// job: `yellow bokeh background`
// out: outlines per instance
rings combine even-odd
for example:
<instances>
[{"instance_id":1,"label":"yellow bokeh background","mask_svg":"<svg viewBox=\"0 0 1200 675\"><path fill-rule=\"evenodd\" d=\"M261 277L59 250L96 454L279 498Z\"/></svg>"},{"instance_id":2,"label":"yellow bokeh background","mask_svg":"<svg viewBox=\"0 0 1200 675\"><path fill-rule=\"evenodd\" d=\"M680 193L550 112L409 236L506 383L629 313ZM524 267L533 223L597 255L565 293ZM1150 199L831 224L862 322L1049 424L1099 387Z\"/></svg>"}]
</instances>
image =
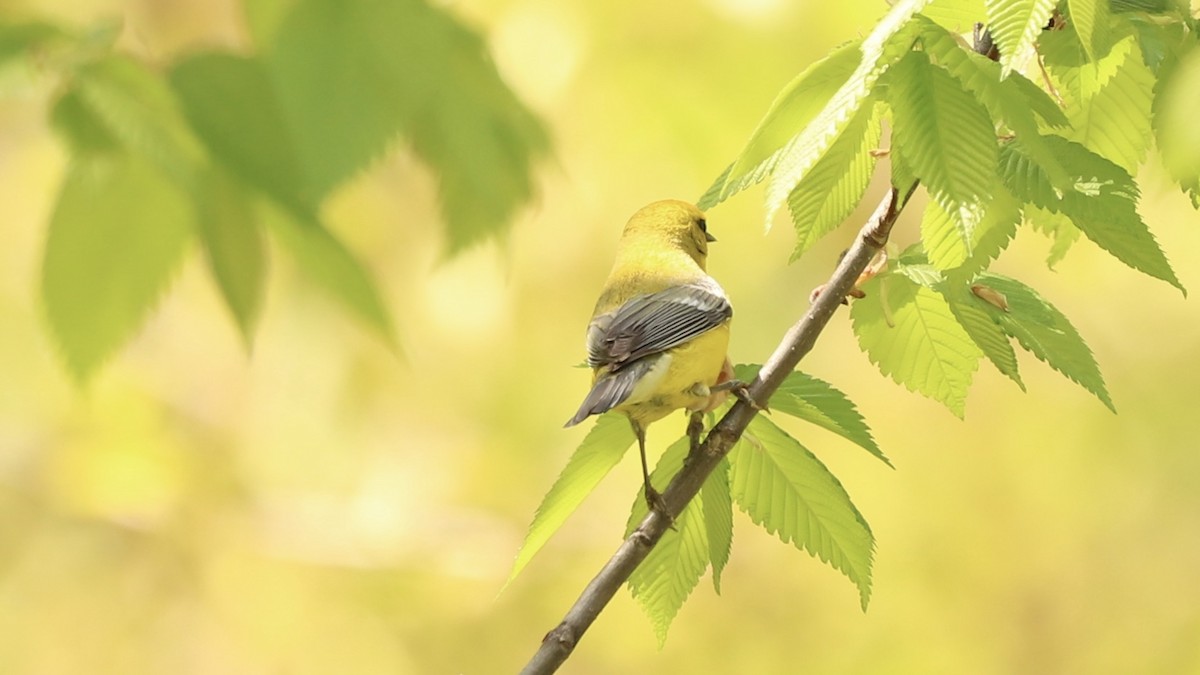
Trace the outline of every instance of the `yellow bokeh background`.
<instances>
[{"instance_id":1,"label":"yellow bokeh background","mask_svg":"<svg viewBox=\"0 0 1200 675\"><path fill-rule=\"evenodd\" d=\"M67 157L44 123L52 83L10 68L0 79L0 596L0 672L8 674L515 673L618 544L638 482L636 455L628 456L517 580L500 592L533 511L587 428L561 429L587 388L581 336L625 218L644 203L666 197L695 199L736 153L777 91L798 71L839 43L864 34L887 8L882 2L486 0L461 0L449 8L485 34L503 77L546 122L555 150L539 172L540 198L521 213L507 239L443 260L434 176L402 147L335 194L323 215L375 274L395 316L404 356L398 358L298 273L284 251L272 246L266 309L248 353L196 251L142 331L84 389L74 387L51 341L36 293L45 228ZM835 471L871 525L878 541L873 600L863 614L852 583L736 516L734 552L718 597L706 578L685 605L660 651L650 623L625 591L606 609L563 670L572 673L1200 673L1200 317L1195 300L1124 267L1085 240L1052 272L1043 265L1047 240L1023 231L994 268L1028 282L1065 312L1096 353L1119 414L1029 356L1021 361L1028 394L982 363L962 420L882 377L857 347L844 311L837 315L801 368L840 387L859 405L896 470L822 430L781 421ZM731 357L740 363L764 360L853 236L852 223L788 266L793 234L784 219L764 234L760 189L711 210L712 270L736 305ZM9 0L5 14L47 16L81 26L102 17L123 17L120 46L159 64L193 48L246 46L239 5L232 0ZM1200 218L1149 162L1143 173L1143 211L1185 286L1200 290ZM915 241L921 195L893 235L901 246ZM651 447L660 449L682 429L682 416L651 428ZM879 181L853 220L861 223L880 193Z\"/></svg>"}]
</instances>

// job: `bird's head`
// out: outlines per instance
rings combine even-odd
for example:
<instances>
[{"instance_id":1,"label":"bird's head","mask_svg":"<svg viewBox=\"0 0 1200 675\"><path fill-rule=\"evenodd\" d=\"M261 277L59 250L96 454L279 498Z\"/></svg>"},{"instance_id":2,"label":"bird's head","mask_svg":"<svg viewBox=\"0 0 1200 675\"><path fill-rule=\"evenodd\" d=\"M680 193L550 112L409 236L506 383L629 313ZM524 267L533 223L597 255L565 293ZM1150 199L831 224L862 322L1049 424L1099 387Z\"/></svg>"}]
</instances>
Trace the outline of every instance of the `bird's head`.
<instances>
[{"instance_id":1,"label":"bird's head","mask_svg":"<svg viewBox=\"0 0 1200 675\"><path fill-rule=\"evenodd\" d=\"M660 248L681 250L689 255L700 267L704 268L708 250L708 243L717 240L708 231L704 214L695 205L679 200L663 200L647 205L634 214L627 224L622 235L623 243L630 244L635 242Z\"/></svg>"}]
</instances>

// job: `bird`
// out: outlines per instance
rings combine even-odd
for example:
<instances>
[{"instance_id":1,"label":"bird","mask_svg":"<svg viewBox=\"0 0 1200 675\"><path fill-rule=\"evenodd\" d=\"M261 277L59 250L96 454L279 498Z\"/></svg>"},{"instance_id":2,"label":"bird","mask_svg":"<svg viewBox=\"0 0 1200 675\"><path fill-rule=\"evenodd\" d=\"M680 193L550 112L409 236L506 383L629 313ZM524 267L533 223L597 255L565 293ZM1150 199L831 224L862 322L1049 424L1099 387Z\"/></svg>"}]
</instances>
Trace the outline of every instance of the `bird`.
<instances>
[{"instance_id":1,"label":"bird","mask_svg":"<svg viewBox=\"0 0 1200 675\"><path fill-rule=\"evenodd\" d=\"M646 500L651 508L667 513L660 494L651 485L645 450L646 426L681 408L694 414L688 431L695 446L702 428L698 413L713 410L736 383L727 357L733 308L722 286L706 272L708 245L717 239L709 232L705 215L693 204L677 200L665 200L652 203L637 211L626 224L619 241L615 262L597 301L586 334L587 363L593 370L592 386L574 416L564 426L575 426L590 416L615 411L627 416L638 442Z\"/></svg>"}]
</instances>

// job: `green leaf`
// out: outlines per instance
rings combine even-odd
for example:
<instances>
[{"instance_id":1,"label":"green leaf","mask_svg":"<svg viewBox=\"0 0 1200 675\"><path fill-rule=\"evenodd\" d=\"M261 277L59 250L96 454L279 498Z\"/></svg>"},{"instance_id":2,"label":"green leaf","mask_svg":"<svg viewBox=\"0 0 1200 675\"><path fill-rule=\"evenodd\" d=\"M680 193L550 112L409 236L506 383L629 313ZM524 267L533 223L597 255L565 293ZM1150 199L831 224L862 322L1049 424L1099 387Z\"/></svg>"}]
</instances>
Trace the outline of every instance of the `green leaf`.
<instances>
[{"instance_id":1,"label":"green leaf","mask_svg":"<svg viewBox=\"0 0 1200 675\"><path fill-rule=\"evenodd\" d=\"M0 67L8 61L24 56L29 52L42 47L45 43L67 37L64 31L56 25L41 21L18 21L0 20Z\"/></svg>"},{"instance_id":2,"label":"green leaf","mask_svg":"<svg viewBox=\"0 0 1200 675\"><path fill-rule=\"evenodd\" d=\"M72 152L81 157L91 157L119 152L121 144L113 135L107 126L83 100L76 88L65 90L51 107L50 118L51 125L62 137Z\"/></svg>"},{"instance_id":3,"label":"green leaf","mask_svg":"<svg viewBox=\"0 0 1200 675\"><path fill-rule=\"evenodd\" d=\"M175 97L161 75L148 69L141 63L127 56L112 55L88 64L77 71L75 81L81 99L128 150L139 154L150 160L180 185L188 189L194 187L198 167L203 158L201 146L187 125Z\"/></svg>"},{"instance_id":4,"label":"green leaf","mask_svg":"<svg viewBox=\"0 0 1200 675\"><path fill-rule=\"evenodd\" d=\"M215 158L232 173L265 193L304 222L311 221L316 210L317 196L306 189L301 165L287 128L283 112L267 73L257 59L220 52L193 54L177 64L171 74L171 82L183 105L187 118Z\"/></svg>"},{"instance_id":5,"label":"green leaf","mask_svg":"<svg viewBox=\"0 0 1200 675\"><path fill-rule=\"evenodd\" d=\"M251 344L254 330L261 309L266 260L259 223L250 196L222 170L212 166L202 178L197 208L200 237L205 249L210 268L227 306L233 314L247 347Z\"/></svg>"},{"instance_id":6,"label":"green leaf","mask_svg":"<svg viewBox=\"0 0 1200 675\"><path fill-rule=\"evenodd\" d=\"M1132 175L1136 173L1147 152L1152 135L1150 121L1154 87L1156 78L1142 60L1133 35L1118 42L1096 67L1111 70L1103 85L1095 91L1084 91L1085 87L1078 85L1079 98L1067 98L1066 113L1071 121L1070 132L1064 135L1119 165ZM1052 68L1051 72L1065 82L1081 76L1084 69Z\"/></svg>"},{"instance_id":7,"label":"green leaf","mask_svg":"<svg viewBox=\"0 0 1200 675\"><path fill-rule=\"evenodd\" d=\"M500 231L519 207L533 195L533 160L545 152L548 142L539 123L502 82L486 51L484 41L445 12L423 1L379 2L372 0L299 0L279 25L265 57L306 175L306 191L319 198L382 155L399 133L408 135L417 153L439 174L441 204L449 229L449 249L452 253Z\"/></svg>"},{"instance_id":8,"label":"green leaf","mask_svg":"<svg viewBox=\"0 0 1200 675\"><path fill-rule=\"evenodd\" d=\"M932 66L924 52L912 52L893 67L890 73L889 102L893 110L894 144L902 149L905 160L933 197L952 217L966 241L971 241L972 232L982 216L995 178L994 164L997 154L994 127L985 109L943 69Z\"/></svg>"},{"instance_id":9,"label":"green leaf","mask_svg":"<svg viewBox=\"0 0 1200 675\"><path fill-rule=\"evenodd\" d=\"M983 285L978 283L969 283L961 279L948 280L938 288L948 304L951 312L962 328L988 359L1001 373L1009 377L1024 391L1026 387L1020 377L1016 356L1008 336L997 321L983 307L989 303L974 292L972 288Z\"/></svg>"},{"instance_id":10,"label":"green leaf","mask_svg":"<svg viewBox=\"0 0 1200 675\"><path fill-rule=\"evenodd\" d=\"M810 123L821 111L830 98L855 70L863 57L857 41L843 45L824 58L812 64L791 81L777 96L733 164L714 183L697 205L704 210L720 203L734 194L764 179L774 168L785 145Z\"/></svg>"},{"instance_id":11,"label":"green leaf","mask_svg":"<svg viewBox=\"0 0 1200 675\"><path fill-rule=\"evenodd\" d=\"M1082 235L1082 233L1065 214L1052 212L1029 204L1025 210L1025 217L1035 230L1042 232L1053 241L1046 262L1047 266L1052 269L1061 261Z\"/></svg>"},{"instance_id":12,"label":"green leaf","mask_svg":"<svg viewBox=\"0 0 1200 675\"><path fill-rule=\"evenodd\" d=\"M1110 16L1109 7L1109 0L1067 0L1067 4L1069 19L1073 24L1089 60L1096 60L1108 49L1109 21Z\"/></svg>"},{"instance_id":13,"label":"green leaf","mask_svg":"<svg viewBox=\"0 0 1200 675\"><path fill-rule=\"evenodd\" d=\"M863 286L868 298L854 302L851 309L853 328L862 348L883 373L912 391L920 393L943 403L957 416L963 417L967 391L982 352L959 324L942 295L901 275L893 274L875 278Z\"/></svg>"},{"instance_id":14,"label":"green leaf","mask_svg":"<svg viewBox=\"0 0 1200 675\"><path fill-rule=\"evenodd\" d=\"M1172 177L1184 184L1195 184L1200 178L1200 124L1196 123L1196 113L1200 108L1200 48L1193 48L1177 65L1162 84L1154 108L1154 128L1164 165Z\"/></svg>"},{"instance_id":15,"label":"green leaf","mask_svg":"<svg viewBox=\"0 0 1200 675\"><path fill-rule=\"evenodd\" d=\"M282 211L263 208L259 215L270 225L273 232L291 253L301 268L310 278L327 291L347 309L359 318L394 350L398 349L391 316L369 272L337 238L316 220L301 225Z\"/></svg>"},{"instance_id":16,"label":"green leaf","mask_svg":"<svg viewBox=\"0 0 1200 675\"><path fill-rule=\"evenodd\" d=\"M1051 16L1056 4L1056 0L986 0L987 22L989 29L999 48L1002 67L1005 75L1013 71L1018 63L1022 63L1029 55Z\"/></svg>"},{"instance_id":17,"label":"green leaf","mask_svg":"<svg viewBox=\"0 0 1200 675\"><path fill-rule=\"evenodd\" d=\"M768 405L771 411L790 415L809 422L834 433L858 445L890 466L890 462L878 446L861 414L845 394L826 382L799 371L788 374L771 398ZM751 382L761 367L755 364L740 364L735 367L735 378L744 382Z\"/></svg>"},{"instance_id":18,"label":"green leaf","mask_svg":"<svg viewBox=\"0 0 1200 675\"><path fill-rule=\"evenodd\" d=\"M70 168L51 217L42 271L42 293L49 323L72 373L81 382L86 381L100 364L132 336L156 304L178 266L192 234L192 212L186 195L144 158L128 155L113 155L102 160L76 161Z\"/></svg>"},{"instance_id":19,"label":"green leaf","mask_svg":"<svg viewBox=\"0 0 1200 675\"><path fill-rule=\"evenodd\" d=\"M690 501L674 521L674 528L666 532L640 565L631 574L628 582L632 594L651 620L661 647L665 642L669 626L707 568L712 556L705 518L706 511L702 496ZM678 440L666 450L651 476L652 485L664 486L678 473L689 450L690 441L686 437ZM639 492L626 530L626 537L648 513L644 495Z\"/></svg>"},{"instance_id":20,"label":"green leaf","mask_svg":"<svg viewBox=\"0 0 1200 675\"><path fill-rule=\"evenodd\" d=\"M985 5L983 0L933 0L920 11L923 16L952 32L959 33L970 32L976 22L982 21L985 17Z\"/></svg>"},{"instance_id":21,"label":"green leaf","mask_svg":"<svg viewBox=\"0 0 1200 675\"><path fill-rule=\"evenodd\" d=\"M1053 125L1067 125L1068 121L1061 110L1048 94L1016 71L1004 79L1002 68L998 63L963 47L955 36L938 27L925 22L922 29L922 42L931 60L946 70L982 103L991 119L1004 123L1038 161L1056 188L1065 189L1070 185L1069 177L1057 158L1042 141L1035 113Z\"/></svg>"},{"instance_id":22,"label":"green leaf","mask_svg":"<svg viewBox=\"0 0 1200 675\"><path fill-rule=\"evenodd\" d=\"M781 429L762 416L757 416L750 423L746 431L729 455L731 463L731 491L735 502L756 523L786 543L790 543L827 563L848 577L859 589L861 606L865 609L870 597L874 539L869 527L840 483L815 456Z\"/></svg>"},{"instance_id":23,"label":"green leaf","mask_svg":"<svg viewBox=\"0 0 1200 675\"><path fill-rule=\"evenodd\" d=\"M539 505L522 546L517 555L506 584L511 582L527 565L534 556L624 455L635 439L628 420L620 413L608 413L597 418L595 424L571 457L556 481Z\"/></svg>"},{"instance_id":24,"label":"green leaf","mask_svg":"<svg viewBox=\"0 0 1200 675\"><path fill-rule=\"evenodd\" d=\"M985 303L981 307L998 321L1006 333L1017 339L1021 346L1073 381L1079 384L1099 398L1111 410L1115 410L1097 365L1089 349L1072 325L1059 311L1032 289L1016 280L998 275L988 273L980 276L979 282L1004 295L1010 310L1006 312Z\"/></svg>"},{"instance_id":25,"label":"green leaf","mask_svg":"<svg viewBox=\"0 0 1200 675\"><path fill-rule=\"evenodd\" d=\"M858 110L870 99L872 89L882 73L909 51L911 45L904 30L914 16L929 0L898 0L861 44L862 58L858 66L809 124L782 149L767 190L766 203L766 223L770 224L776 214L799 183L845 129Z\"/></svg>"},{"instance_id":26,"label":"green leaf","mask_svg":"<svg viewBox=\"0 0 1200 675\"><path fill-rule=\"evenodd\" d=\"M713 573L712 578L715 591L719 594L721 575L730 557L733 536L732 503L729 481L730 464L727 458L723 458L714 471L706 480L698 498L703 506L703 518Z\"/></svg>"},{"instance_id":27,"label":"green leaf","mask_svg":"<svg viewBox=\"0 0 1200 675\"><path fill-rule=\"evenodd\" d=\"M948 214L934 200L927 204L920 226L921 238L929 263L941 271L952 272L960 278L969 278L983 269L1003 251L1011 241L1021 220L1021 204L1005 189L997 187L993 190L994 196L973 234L971 242L966 242Z\"/></svg>"},{"instance_id":28,"label":"green leaf","mask_svg":"<svg viewBox=\"0 0 1200 675\"><path fill-rule=\"evenodd\" d=\"M878 149L882 132L879 106L869 106L859 110L843 132L799 183L788 198L788 205L797 233L797 243L790 260L795 261L822 237L837 227L851 214L862 199L869 185L877 160L872 152Z\"/></svg>"},{"instance_id":29,"label":"green leaf","mask_svg":"<svg viewBox=\"0 0 1200 675\"><path fill-rule=\"evenodd\" d=\"M1018 198L1055 213L1064 213L1090 239L1130 267L1165 281L1185 292L1153 236L1137 212L1138 188L1131 176L1122 168L1078 144L1056 136L1048 136L1044 139L1058 155L1075 180L1075 187L1058 199L1038 165L1015 144L1009 144L1001 152L1001 174L1006 184Z\"/></svg>"}]
</instances>

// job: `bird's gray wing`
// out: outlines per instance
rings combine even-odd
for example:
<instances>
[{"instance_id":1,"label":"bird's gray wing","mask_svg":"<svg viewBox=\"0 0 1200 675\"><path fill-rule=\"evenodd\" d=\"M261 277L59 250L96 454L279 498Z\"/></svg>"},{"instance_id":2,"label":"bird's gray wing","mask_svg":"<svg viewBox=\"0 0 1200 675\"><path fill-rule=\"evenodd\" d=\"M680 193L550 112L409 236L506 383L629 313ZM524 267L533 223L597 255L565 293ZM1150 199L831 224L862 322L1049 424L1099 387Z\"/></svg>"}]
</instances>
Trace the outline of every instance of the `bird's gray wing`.
<instances>
[{"instance_id":1,"label":"bird's gray wing","mask_svg":"<svg viewBox=\"0 0 1200 675\"><path fill-rule=\"evenodd\" d=\"M594 367L608 366L611 371L616 371L649 355L663 352L688 341L723 324L732 316L732 307L716 282L709 282L676 286L651 294L635 296L611 312L596 318L589 326L587 340L589 364Z\"/></svg>"}]
</instances>

